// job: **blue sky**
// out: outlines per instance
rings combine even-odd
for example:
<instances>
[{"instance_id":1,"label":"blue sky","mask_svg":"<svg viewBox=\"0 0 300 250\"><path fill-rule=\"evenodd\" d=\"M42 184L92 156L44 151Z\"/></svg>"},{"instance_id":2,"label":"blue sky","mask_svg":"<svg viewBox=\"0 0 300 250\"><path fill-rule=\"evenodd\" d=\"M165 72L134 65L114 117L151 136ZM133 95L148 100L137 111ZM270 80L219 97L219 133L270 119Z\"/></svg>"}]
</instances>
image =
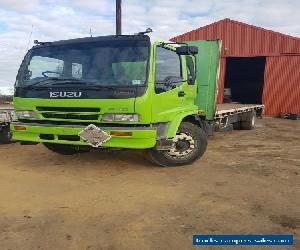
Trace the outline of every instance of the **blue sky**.
<instances>
[{"instance_id":1,"label":"blue sky","mask_svg":"<svg viewBox=\"0 0 300 250\"><path fill-rule=\"evenodd\" d=\"M115 0L109 0L13 0L0 0L0 88L4 86L13 86L16 73L20 63L27 49L32 46L33 40L49 41L88 36L91 27L93 36L115 34L114 14ZM240 21L252 24L288 34L300 37L300 17L299 13L300 5L300 0L219 0L148 0L123 0L123 33L132 34L150 27L154 30L153 37L166 40L171 37L196 28L227 17Z\"/></svg>"},{"instance_id":2,"label":"blue sky","mask_svg":"<svg viewBox=\"0 0 300 250\"><path fill-rule=\"evenodd\" d=\"M8 26L6 22L2 21L0 21L0 34L6 32L8 30Z\"/></svg>"}]
</instances>

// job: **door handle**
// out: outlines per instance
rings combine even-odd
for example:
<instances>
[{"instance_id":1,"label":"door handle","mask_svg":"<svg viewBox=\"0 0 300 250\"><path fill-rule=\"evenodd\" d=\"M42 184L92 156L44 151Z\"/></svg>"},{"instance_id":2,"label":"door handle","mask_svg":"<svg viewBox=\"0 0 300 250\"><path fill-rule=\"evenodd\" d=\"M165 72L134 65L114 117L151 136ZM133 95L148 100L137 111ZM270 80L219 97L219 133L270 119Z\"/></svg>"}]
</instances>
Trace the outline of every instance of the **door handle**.
<instances>
[{"instance_id":1,"label":"door handle","mask_svg":"<svg viewBox=\"0 0 300 250\"><path fill-rule=\"evenodd\" d=\"M178 93L178 97L183 97L187 94L183 91L179 91Z\"/></svg>"}]
</instances>

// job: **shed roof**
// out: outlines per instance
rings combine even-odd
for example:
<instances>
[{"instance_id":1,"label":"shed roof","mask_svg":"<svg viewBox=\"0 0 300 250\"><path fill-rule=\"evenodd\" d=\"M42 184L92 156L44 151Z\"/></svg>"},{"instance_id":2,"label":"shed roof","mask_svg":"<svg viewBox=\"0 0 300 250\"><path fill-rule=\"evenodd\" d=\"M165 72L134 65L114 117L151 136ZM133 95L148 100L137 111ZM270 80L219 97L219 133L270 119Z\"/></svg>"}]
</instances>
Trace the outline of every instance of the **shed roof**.
<instances>
[{"instance_id":1,"label":"shed roof","mask_svg":"<svg viewBox=\"0 0 300 250\"><path fill-rule=\"evenodd\" d=\"M213 40L218 39L222 40L222 56L247 56L270 55L274 56L284 54L300 54L300 38L295 37L259 27L226 18L205 26L196 29L170 39L173 41L177 41L204 40Z\"/></svg>"}]
</instances>

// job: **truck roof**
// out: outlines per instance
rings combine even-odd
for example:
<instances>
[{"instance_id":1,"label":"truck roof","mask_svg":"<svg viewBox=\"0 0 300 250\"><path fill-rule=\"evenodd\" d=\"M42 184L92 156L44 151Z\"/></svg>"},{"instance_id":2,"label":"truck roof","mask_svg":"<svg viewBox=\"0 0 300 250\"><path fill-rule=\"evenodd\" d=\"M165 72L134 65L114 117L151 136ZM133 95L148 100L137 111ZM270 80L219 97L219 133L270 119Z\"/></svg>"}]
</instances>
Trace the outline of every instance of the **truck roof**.
<instances>
[{"instance_id":1,"label":"truck roof","mask_svg":"<svg viewBox=\"0 0 300 250\"><path fill-rule=\"evenodd\" d=\"M108 36L88 37L72 39L55 41L51 42L42 42L39 44L32 47L32 49L56 45L64 45L73 44L84 43L102 41L149 41L150 43L150 37L147 35L112 35Z\"/></svg>"}]
</instances>

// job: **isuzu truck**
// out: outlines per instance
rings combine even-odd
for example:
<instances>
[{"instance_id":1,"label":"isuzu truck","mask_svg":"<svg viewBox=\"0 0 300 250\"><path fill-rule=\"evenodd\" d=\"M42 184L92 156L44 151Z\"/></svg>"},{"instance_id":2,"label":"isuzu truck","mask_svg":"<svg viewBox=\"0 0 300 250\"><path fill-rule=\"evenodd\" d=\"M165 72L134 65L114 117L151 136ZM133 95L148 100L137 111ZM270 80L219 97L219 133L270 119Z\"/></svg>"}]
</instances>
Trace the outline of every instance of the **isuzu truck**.
<instances>
[{"instance_id":1,"label":"isuzu truck","mask_svg":"<svg viewBox=\"0 0 300 250\"><path fill-rule=\"evenodd\" d=\"M195 41L177 44L164 42L151 42L148 35L138 34L82 38L52 42L39 42L28 51L19 69L15 85L14 106L18 120L12 123L11 128L14 140L20 141L24 144L33 144L42 143L49 149L60 154L74 154L88 151L93 148L102 149L127 149L146 150L153 161L161 166L179 166L192 163L203 155L207 146L207 136L212 134L216 129L253 129L256 115L261 116L263 105L216 105L220 42L216 41Z\"/></svg>"}]
</instances>

